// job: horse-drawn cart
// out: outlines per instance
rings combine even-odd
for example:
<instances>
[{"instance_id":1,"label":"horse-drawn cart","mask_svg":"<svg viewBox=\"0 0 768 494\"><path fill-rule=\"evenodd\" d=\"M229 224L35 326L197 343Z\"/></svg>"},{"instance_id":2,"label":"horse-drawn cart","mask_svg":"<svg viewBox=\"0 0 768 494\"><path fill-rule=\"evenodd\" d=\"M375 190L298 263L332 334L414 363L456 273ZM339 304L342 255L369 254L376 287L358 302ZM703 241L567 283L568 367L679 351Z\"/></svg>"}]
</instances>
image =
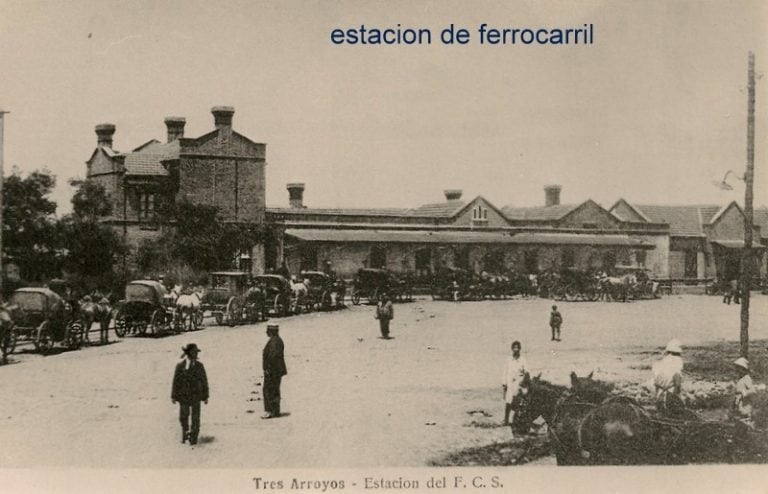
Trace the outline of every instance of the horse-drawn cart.
<instances>
[{"instance_id":1,"label":"horse-drawn cart","mask_svg":"<svg viewBox=\"0 0 768 494\"><path fill-rule=\"evenodd\" d=\"M318 271L301 271L300 278L305 281L308 293L309 304L320 310L328 310L337 309L343 307L343 302L346 292L346 287L344 283L331 276L326 273Z\"/></svg>"},{"instance_id":2,"label":"horse-drawn cart","mask_svg":"<svg viewBox=\"0 0 768 494\"><path fill-rule=\"evenodd\" d=\"M178 333L181 329L181 325L171 298L167 296L168 292L161 283L151 280L137 280L129 283L125 290L125 299L118 302L115 317L115 332L118 337L123 337L127 334L136 334L143 335L148 333L161 334L173 331Z\"/></svg>"},{"instance_id":3,"label":"horse-drawn cart","mask_svg":"<svg viewBox=\"0 0 768 494\"><path fill-rule=\"evenodd\" d=\"M482 298L482 294L474 274L464 269L446 267L439 270L432 278L430 285L430 291L433 300L451 300L455 301L468 300L476 300Z\"/></svg>"},{"instance_id":4,"label":"horse-drawn cart","mask_svg":"<svg viewBox=\"0 0 768 494\"><path fill-rule=\"evenodd\" d=\"M267 312L279 317L290 315L293 302L293 292L290 281L281 275L269 274L265 275L254 276L254 281L263 291Z\"/></svg>"},{"instance_id":5,"label":"horse-drawn cart","mask_svg":"<svg viewBox=\"0 0 768 494\"><path fill-rule=\"evenodd\" d=\"M47 288L22 288L15 291L9 301L14 322L8 353L12 353L15 348L17 341L31 341L34 345L36 350L44 354L50 351L55 343L60 343L71 349L77 349L82 345L84 336L83 322L77 319L71 306L58 294Z\"/></svg>"},{"instance_id":6,"label":"horse-drawn cart","mask_svg":"<svg viewBox=\"0 0 768 494\"><path fill-rule=\"evenodd\" d=\"M266 309L263 291L258 286L251 286L248 273L240 272L215 272L210 275L210 286L205 292L202 302L202 311L209 311L219 325L226 324L232 326L242 323L254 323L260 320L266 320Z\"/></svg>"},{"instance_id":7,"label":"horse-drawn cart","mask_svg":"<svg viewBox=\"0 0 768 494\"><path fill-rule=\"evenodd\" d=\"M375 305L380 301L383 294L388 294L391 300L395 301L407 296L408 290L394 274L384 269L360 268L353 282L352 299L353 305L359 305L363 297L367 299L368 304Z\"/></svg>"}]
</instances>

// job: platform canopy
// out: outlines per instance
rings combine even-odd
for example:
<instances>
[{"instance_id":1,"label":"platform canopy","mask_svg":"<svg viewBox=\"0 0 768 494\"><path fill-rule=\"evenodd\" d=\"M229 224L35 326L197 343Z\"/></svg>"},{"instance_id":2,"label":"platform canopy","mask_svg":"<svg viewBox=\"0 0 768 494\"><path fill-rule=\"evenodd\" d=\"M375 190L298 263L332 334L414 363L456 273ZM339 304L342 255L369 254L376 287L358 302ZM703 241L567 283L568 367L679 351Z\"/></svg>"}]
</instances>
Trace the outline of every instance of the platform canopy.
<instances>
[{"instance_id":1,"label":"platform canopy","mask_svg":"<svg viewBox=\"0 0 768 494\"><path fill-rule=\"evenodd\" d=\"M548 233L520 233L499 231L495 232L461 231L388 230L358 229L287 229L284 234L302 241L313 242L332 242L336 243L357 242L434 244L496 244L519 245L582 245L605 246L621 246L637 248L655 248L654 244L636 239L624 234L606 234Z\"/></svg>"},{"instance_id":2,"label":"platform canopy","mask_svg":"<svg viewBox=\"0 0 768 494\"><path fill-rule=\"evenodd\" d=\"M711 243L727 249L742 249L746 246L743 240L712 240ZM752 243L752 249L765 249L765 246L758 243Z\"/></svg>"}]
</instances>

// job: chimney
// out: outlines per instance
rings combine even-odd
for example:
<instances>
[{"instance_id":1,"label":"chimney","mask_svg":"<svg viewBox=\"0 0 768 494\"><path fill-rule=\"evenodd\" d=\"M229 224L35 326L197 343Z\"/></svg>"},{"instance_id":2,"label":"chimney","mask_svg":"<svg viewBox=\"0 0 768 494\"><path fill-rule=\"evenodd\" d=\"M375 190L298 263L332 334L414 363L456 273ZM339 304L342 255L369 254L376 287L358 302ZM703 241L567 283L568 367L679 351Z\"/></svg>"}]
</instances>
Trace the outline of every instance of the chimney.
<instances>
[{"instance_id":1,"label":"chimney","mask_svg":"<svg viewBox=\"0 0 768 494\"><path fill-rule=\"evenodd\" d=\"M229 106L216 106L211 109L211 113L213 114L216 128L218 129L221 136L226 138L231 134L232 128L232 118L235 111L233 107Z\"/></svg>"},{"instance_id":2,"label":"chimney","mask_svg":"<svg viewBox=\"0 0 768 494\"><path fill-rule=\"evenodd\" d=\"M305 187L305 183L287 183L287 189L289 193L289 203L291 208L301 209L305 207L303 204L303 194Z\"/></svg>"},{"instance_id":3,"label":"chimney","mask_svg":"<svg viewBox=\"0 0 768 494\"><path fill-rule=\"evenodd\" d=\"M184 130L186 119L183 117L170 116L165 118L164 122L165 122L167 129L167 142L169 143L184 137Z\"/></svg>"},{"instance_id":4,"label":"chimney","mask_svg":"<svg viewBox=\"0 0 768 494\"><path fill-rule=\"evenodd\" d=\"M445 197L447 201L458 201L461 199L462 195L462 190L460 189L446 189L448 190L444 190Z\"/></svg>"},{"instance_id":5,"label":"chimney","mask_svg":"<svg viewBox=\"0 0 768 494\"><path fill-rule=\"evenodd\" d=\"M95 126L95 132L97 135L97 147L103 147L112 148L113 140L113 136L116 128L114 124L108 123L103 123Z\"/></svg>"},{"instance_id":6,"label":"chimney","mask_svg":"<svg viewBox=\"0 0 768 494\"><path fill-rule=\"evenodd\" d=\"M545 195L545 206L555 206L560 204L560 199L561 185L549 185L544 187Z\"/></svg>"}]
</instances>

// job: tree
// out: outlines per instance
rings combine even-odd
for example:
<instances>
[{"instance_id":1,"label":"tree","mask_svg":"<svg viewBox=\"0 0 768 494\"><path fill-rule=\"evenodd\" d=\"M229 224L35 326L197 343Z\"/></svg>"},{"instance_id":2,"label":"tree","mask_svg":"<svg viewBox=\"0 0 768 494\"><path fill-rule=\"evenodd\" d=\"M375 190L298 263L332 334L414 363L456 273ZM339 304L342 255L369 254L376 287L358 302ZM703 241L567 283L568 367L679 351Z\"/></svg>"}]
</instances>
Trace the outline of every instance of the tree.
<instances>
[{"instance_id":1,"label":"tree","mask_svg":"<svg viewBox=\"0 0 768 494\"><path fill-rule=\"evenodd\" d=\"M64 260L64 268L71 276L78 278L80 284L90 289L111 287L117 278L113 268L125 252L126 248L121 237L108 225L101 221L111 213L111 204L109 196L101 185L87 180L83 181L75 179L69 182L78 188L72 198L73 212L61 219L60 226L66 253Z\"/></svg>"},{"instance_id":2,"label":"tree","mask_svg":"<svg viewBox=\"0 0 768 494\"><path fill-rule=\"evenodd\" d=\"M55 185L55 178L48 170L35 171L23 178L16 168L12 175L5 178L3 194L3 229L4 253L10 262L17 264L22 278L31 281L37 281L47 278L60 270L59 260L61 252L61 239L55 218L56 203L48 198Z\"/></svg>"},{"instance_id":3,"label":"tree","mask_svg":"<svg viewBox=\"0 0 768 494\"><path fill-rule=\"evenodd\" d=\"M228 223L222 219L219 209L213 206L183 202L168 205L163 211L163 221L173 224L175 228L166 230L158 241L146 241L141 244L137 253L137 265L142 272L148 273L168 270L171 265L177 268L187 267L198 273L207 273L213 271L232 268L239 253L249 251L255 244L264 240L267 227L253 223Z\"/></svg>"}]
</instances>

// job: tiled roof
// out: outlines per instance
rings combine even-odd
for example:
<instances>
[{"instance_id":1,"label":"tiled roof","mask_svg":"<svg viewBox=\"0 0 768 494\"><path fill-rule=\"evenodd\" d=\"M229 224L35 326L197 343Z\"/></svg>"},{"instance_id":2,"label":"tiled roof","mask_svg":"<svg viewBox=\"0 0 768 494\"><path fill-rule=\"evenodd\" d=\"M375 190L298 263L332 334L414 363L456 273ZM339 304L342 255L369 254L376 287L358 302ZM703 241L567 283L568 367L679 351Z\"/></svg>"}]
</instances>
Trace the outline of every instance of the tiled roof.
<instances>
[{"instance_id":1,"label":"tiled roof","mask_svg":"<svg viewBox=\"0 0 768 494\"><path fill-rule=\"evenodd\" d=\"M318 215L328 215L332 216L336 215L355 216L407 216L410 210L401 208L308 208L273 207L268 207L266 212L281 214Z\"/></svg>"},{"instance_id":2,"label":"tiled roof","mask_svg":"<svg viewBox=\"0 0 768 494\"><path fill-rule=\"evenodd\" d=\"M559 204L561 205L533 207L515 207L508 205L502 208L502 211L507 218L511 220L546 221L556 220L560 219L575 209L579 205L571 205Z\"/></svg>"},{"instance_id":3,"label":"tiled roof","mask_svg":"<svg viewBox=\"0 0 768 494\"><path fill-rule=\"evenodd\" d=\"M162 165L162 161L178 157L180 146L177 140L170 143L150 142L140 147L141 152L132 152L127 154L124 163L127 175L163 176L167 176L169 171Z\"/></svg>"},{"instance_id":4,"label":"tiled roof","mask_svg":"<svg viewBox=\"0 0 768 494\"><path fill-rule=\"evenodd\" d=\"M465 205L464 201L457 200L455 201L450 201L438 203L426 204L410 210L410 214L413 216L430 217L451 217L463 208Z\"/></svg>"},{"instance_id":5,"label":"tiled roof","mask_svg":"<svg viewBox=\"0 0 768 494\"><path fill-rule=\"evenodd\" d=\"M128 175L168 176L168 170L160 163L165 157L161 155L138 153L129 153L126 157L124 162L125 170Z\"/></svg>"},{"instance_id":6,"label":"tiled roof","mask_svg":"<svg viewBox=\"0 0 768 494\"><path fill-rule=\"evenodd\" d=\"M660 205L636 205L635 207L641 211L654 223L666 223L670 225L670 234L674 236L703 236L704 233L702 225L710 222L720 209L720 207L715 205L680 205L676 206Z\"/></svg>"}]
</instances>

